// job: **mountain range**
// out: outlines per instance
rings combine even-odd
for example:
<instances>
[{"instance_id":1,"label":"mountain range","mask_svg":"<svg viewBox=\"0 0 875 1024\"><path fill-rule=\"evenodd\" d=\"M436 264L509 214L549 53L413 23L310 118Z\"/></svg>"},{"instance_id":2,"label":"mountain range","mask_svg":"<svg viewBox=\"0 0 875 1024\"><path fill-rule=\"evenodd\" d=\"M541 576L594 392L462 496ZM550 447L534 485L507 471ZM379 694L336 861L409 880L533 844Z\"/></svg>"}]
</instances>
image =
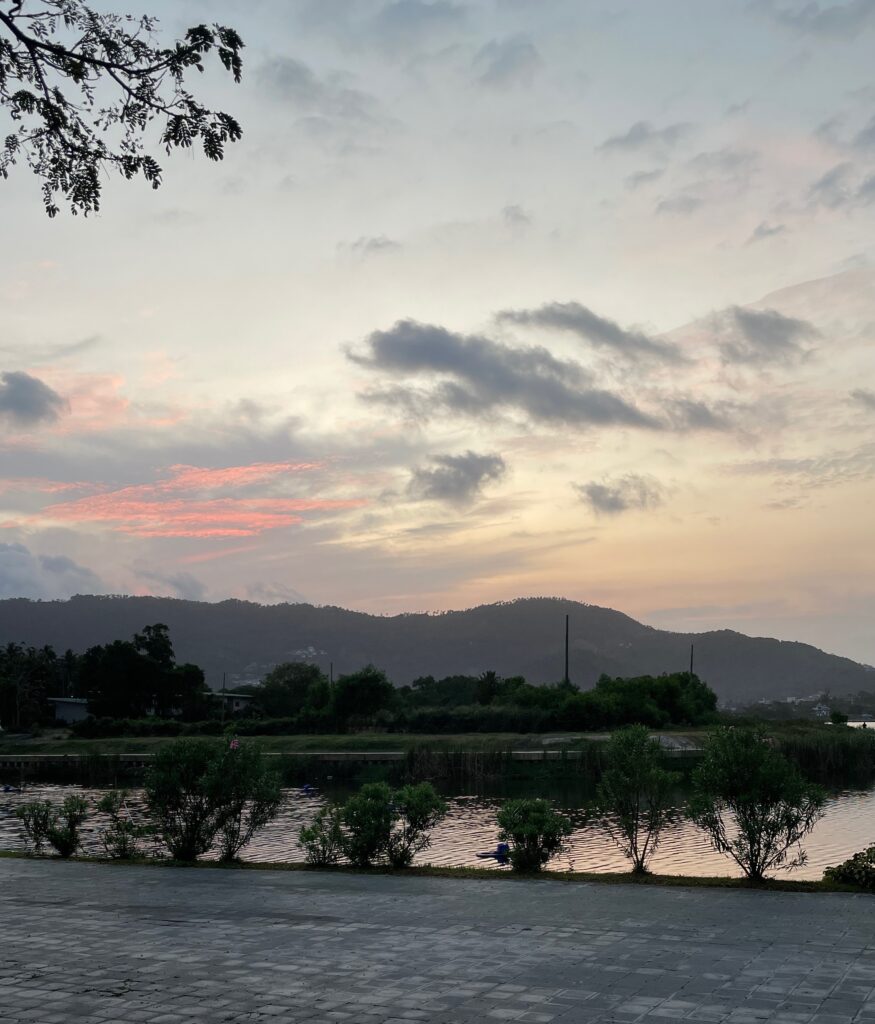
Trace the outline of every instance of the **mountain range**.
<instances>
[{"instance_id":1,"label":"mountain range","mask_svg":"<svg viewBox=\"0 0 875 1024\"><path fill-rule=\"evenodd\" d=\"M727 629L695 634L676 633L647 626L618 611L562 599L531 598L442 613L377 616L335 607L300 604L263 605L235 600L211 603L156 597L78 596L62 601L0 600L0 640L81 652L91 646L130 637L146 625L161 622L168 624L178 659L203 666L210 686L221 687L224 674L228 687L255 682L275 663L292 660L310 660L336 675L373 663L383 669L398 686L424 675L478 674L491 669L504 676L521 675L540 685L563 677L565 616L569 617L570 678L583 689L592 687L601 673L626 676L687 670L693 644L695 670L726 703L875 689L875 669L802 643L751 637Z\"/></svg>"}]
</instances>

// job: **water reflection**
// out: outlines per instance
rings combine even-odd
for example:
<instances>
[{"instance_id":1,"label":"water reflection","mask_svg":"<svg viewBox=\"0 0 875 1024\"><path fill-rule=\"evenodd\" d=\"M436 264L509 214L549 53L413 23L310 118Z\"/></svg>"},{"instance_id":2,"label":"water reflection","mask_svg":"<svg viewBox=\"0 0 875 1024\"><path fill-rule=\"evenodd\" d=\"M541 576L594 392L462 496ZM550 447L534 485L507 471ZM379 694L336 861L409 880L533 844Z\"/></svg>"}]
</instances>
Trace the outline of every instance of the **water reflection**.
<instances>
[{"instance_id":1,"label":"water reflection","mask_svg":"<svg viewBox=\"0 0 875 1024\"><path fill-rule=\"evenodd\" d=\"M476 853L496 848L497 831L495 816L500 800L518 788L504 785L493 791L448 796L449 814L433 833L433 846L418 857L416 862L447 866L474 866L505 870L493 861L478 860ZM805 844L809 862L791 873L797 879L819 879L827 865L836 864L875 841L875 791L852 791L835 794L826 802L825 815ZM585 872L627 871L629 865L611 842L588 821L587 794L570 786L555 795L557 805L572 817L576 827L566 852L550 862L555 869ZM298 829L309 822L325 801L346 795L340 788L328 792L287 789L281 815L258 835L244 853L245 859L254 861L302 861L304 856L297 844ZM679 809L651 863L655 873L724 876L739 874L733 862L713 851L704 835L684 819ZM25 794L0 794L0 848L17 850L24 847L14 809L26 800L48 799L58 803L69 793L83 794L93 805L102 791L66 786L31 786ZM104 817L92 811L84 829L84 851L93 854L102 854L100 836L107 823ZM141 791L133 790L128 804L135 820L146 820Z\"/></svg>"}]
</instances>

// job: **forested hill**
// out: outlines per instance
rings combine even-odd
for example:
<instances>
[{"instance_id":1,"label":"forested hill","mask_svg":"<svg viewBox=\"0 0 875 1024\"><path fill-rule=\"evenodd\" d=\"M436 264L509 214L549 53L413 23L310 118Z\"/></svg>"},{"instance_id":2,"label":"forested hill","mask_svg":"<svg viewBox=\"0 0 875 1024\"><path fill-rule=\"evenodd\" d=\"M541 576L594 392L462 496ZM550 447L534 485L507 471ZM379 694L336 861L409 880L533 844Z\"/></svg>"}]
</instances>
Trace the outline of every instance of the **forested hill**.
<instances>
[{"instance_id":1,"label":"forested hill","mask_svg":"<svg viewBox=\"0 0 875 1024\"><path fill-rule=\"evenodd\" d=\"M372 663L384 669L397 685L423 675L477 674L490 669L507 676L521 674L534 684L560 680L563 673L564 617L570 615L571 679L584 689L591 687L601 673L626 676L683 670L688 667L690 643L695 642L695 670L725 700L803 696L830 689L835 694L875 689L875 670L805 644L750 637L727 630L698 634L683 634L653 629L613 610L557 599L528 599L433 615L374 616L333 607L316 607L304 604L266 606L238 601L207 603L166 598L78 596L66 601L36 602L23 599L0 600L0 642L18 642L80 652L93 645L128 638L148 624L167 623L179 660L202 665L212 686L220 686L225 671L230 685L256 681L271 665L288 660L313 660L326 670L333 661L335 675Z\"/></svg>"}]
</instances>

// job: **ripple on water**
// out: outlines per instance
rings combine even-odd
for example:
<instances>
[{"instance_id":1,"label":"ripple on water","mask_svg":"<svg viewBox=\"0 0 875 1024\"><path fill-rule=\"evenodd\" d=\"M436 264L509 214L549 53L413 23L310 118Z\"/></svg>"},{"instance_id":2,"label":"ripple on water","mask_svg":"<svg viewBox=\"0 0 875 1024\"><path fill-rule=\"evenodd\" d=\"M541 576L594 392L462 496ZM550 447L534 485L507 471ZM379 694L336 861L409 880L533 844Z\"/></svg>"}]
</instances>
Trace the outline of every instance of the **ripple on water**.
<instances>
[{"instance_id":1,"label":"ripple on water","mask_svg":"<svg viewBox=\"0 0 875 1024\"><path fill-rule=\"evenodd\" d=\"M875 841L875 791L847 791L828 799L824 816L804 844L808 857L806 865L792 872L792 878L819 879L825 867L840 862ZM449 814L433 832L432 845L417 858L417 862L445 866L473 866L499 868L494 862L477 860L476 852L494 849L497 836L495 817L500 801L487 797L461 795L448 798ZM731 876L739 873L731 861L713 851L704 835L678 813L652 860L652 869L659 873L698 876ZM288 789L279 817L255 837L244 853L245 859L260 862L280 861L299 862L304 858L296 839L301 826L308 824L324 802L322 796L305 796L300 789ZM550 864L556 869L583 872L627 871L628 863L610 840L592 824L586 824L582 808L566 808L576 825L566 850ZM14 809L27 800L46 799L58 802L67 794L79 793L94 803L103 792L72 786L32 786L23 794L0 794L0 848L16 850L25 847ZM108 821L93 810L83 830L83 846L86 853L102 854L101 835ZM135 820L145 821L142 791L134 790L129 797L128 807Z\"/></svg>"}]
</instances>

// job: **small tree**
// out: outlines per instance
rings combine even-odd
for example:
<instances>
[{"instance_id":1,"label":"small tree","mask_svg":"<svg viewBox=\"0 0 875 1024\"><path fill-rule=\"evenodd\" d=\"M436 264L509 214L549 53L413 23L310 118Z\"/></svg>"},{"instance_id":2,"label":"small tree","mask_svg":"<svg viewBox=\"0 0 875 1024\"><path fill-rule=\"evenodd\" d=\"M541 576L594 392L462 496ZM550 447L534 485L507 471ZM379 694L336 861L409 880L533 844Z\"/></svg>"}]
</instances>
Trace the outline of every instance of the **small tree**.
<instances>
[{"instance_id":1,"label":"small tree","mask_svg":"<svg viewBox=\"0 0 875 1024\"><path fill-rule=\"evenodd\" d=\"M54 815L54 810L50 801L33 801L21 805L16 809L15 813L21 824L25 840L28 846L32 847L34 853L39 854L48 840L48 836Z\"/></svg>"},{"instance_id":2,"label":"small tree","mask_svg":"<svg viewBox=\"0 0 875 1024\"><path fill-rule=\"evenodd\" d=\"M299 845L304 849L306 862L314 866L328 866L336 864L343 852L344 840L341 808L334 806L327 806L320 809L310 825L302 827L299 833Z\"/></svg>"},{"instance_id":3,"label":"small tree","mask_svg":"<svg viewBox=\"0 0 875 1024\"><path fill-rule=\"evenodd\" d=\"M220 761L213 769L221 774L221 785L227 792L227 814L220 829L221 860L228 862L237 859L241 850L251 841L253 835L276 817L282 802L281 780L278 774L272 770L263 753L258 747L250 744L243 745L232 739Z\"/></svg>"},{"instance_id":4,"label":"small tree","mask_svg":"<svg viewBox=\"0 0 875 1024\"><path fill-rule=\"evenodd\" d=\"M651 738L646 726L634 725L615 732L608 743L606 751L607 766L598 787L598 805L601 816L600 824L632 863L634 874L646 873L648 860L656 852L662 832L669 820L672 789L681 777L662 768L663 754L659 743Z\"/></svg>"},{"instance_id":5,"label":"small tree","mask_svg":"<svg viewBox=\"0 0 875 1024\"><path fill-rule=\"evenodd\" d=\"M158 832L174 859L191 862L210 849L216 836L229 815L228 791L215 765L222 757L222 748L212 741L197 739L181 739L159 749L145 779L146 800Z\"/></svg>"},{"instance_id":6,"label":"small tree","mask_svg":"<svg viewBox=\"0 0 875 1024\"><path fill-rule=\"evenodd\" d=\"M107 856L113 859L131 859L138 854L138 840L144 832L131 818L126 808L127 790L107 792L97 804L97 810L110 818L109 827L103 832L102 840Z\"/></svg>"},{"instance_id":7,"label":"small tree","mask_svg":"<svg viewBox=\"0 0 875 1024\"><path fill-rule=\"evenodd\" d=\"M709 739L703 759L693 776L694 794L689 811L691 819L707 833L715 849L733 859L751 881L762 881L768 871L781 866L791 868L803 865L807 857L800 843L823 815L824 792L819 787L806 783L796 767L770 745L761 730L747 730L724 727L715 731Z\"/></svg>"},{"instance_id":8,"label":"small tree","mask_svg":"<svg viewBox=\"0 0 875 1024\"><path fill-rule=\"evenodd\" d=\"M387 855L391 865L397 869L410 866L416 854L428 848L431 842L429 832L447 813L447 805L430 783L424 782L417 785L405 786L394 794L394 808L399 820L390 834Z\"/></svg>"},{"instance_id":9,"label":"small tree","mask_svg":"<svg viewBox=\"0 0 875 1024\"><path fill-rule=\"evenodd\" d=\"M81 844L81 838L80 829L87 816L88 806L86 800L80 796L70 795L64 799L59 809L54 815L47 836L49 842L62 858L69 858L78 850Z\"/></svg>"},{"instance_id":10,"label":"small tree","mask_svg":"<svg viewBox=\"0 0 875 1024\"><path fill-rule=\"evenodd\" d=\"M341 816L346 829L343 844L344 853L353 864L360 867L369 866L387 852L395 816L392 801L392 791L386 783L371 783L363 786L358 793L348 799L342 807Z\"/></svg>"},{"instance_id":11,"label":"small tree","mask_svg":"<svg viewBox=\"0 0 875 1024\"><path fill-rule=\"evenodd\" d=\"M521 872L539 872L554 854L560 852L573 829L571 822L563 815L555 811L548 801L541 799L515 799L505 802L498 812L497 819L500 828L499 839L510 844L510 859L513 870Z\"/></svg>"}]
</instances>

